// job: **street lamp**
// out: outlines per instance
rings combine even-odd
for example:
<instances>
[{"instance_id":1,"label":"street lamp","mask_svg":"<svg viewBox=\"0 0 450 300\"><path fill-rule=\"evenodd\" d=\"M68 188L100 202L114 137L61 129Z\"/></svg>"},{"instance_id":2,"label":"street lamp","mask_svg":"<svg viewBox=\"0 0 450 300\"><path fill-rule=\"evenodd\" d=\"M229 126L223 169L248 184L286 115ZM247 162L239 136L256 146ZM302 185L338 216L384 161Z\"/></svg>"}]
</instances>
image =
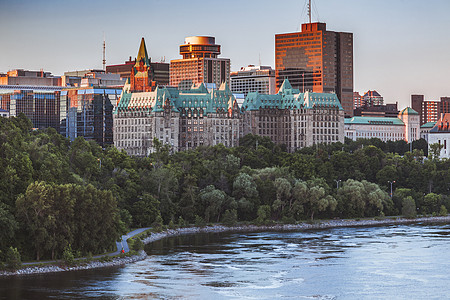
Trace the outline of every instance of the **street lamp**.
<instances>
[{"instance_id":1,"label":"street lamp","mask_svg":"<svg viewBox=\"0 0 450 300\"><path fill-rule=\"evenodd\" d=\"M101 170L101 159L100 158L96 159L99 161L99 166Z\"/></svg>"},{"instance_id":2,"label":"street lamp","mask_svg":"<svg viewBox=\"0 0 450 300\"><path fill-rule=\"evenodd\" d=\"M392 199L392 184L395 183L395 179L394 181L388 181L389 184L390 182L390 196Z\"/></svg>"},{"instance_id":3,"label":"street lamp","mask_svg":"<svg viewBox=\"0 0 450 300\"><path fill-rule=\"evenodd\" d=\"M335 181L337 185L337 190L339 187L339 182L341 182L341 180L335 180Z\"/></svg>"}]
</instances>

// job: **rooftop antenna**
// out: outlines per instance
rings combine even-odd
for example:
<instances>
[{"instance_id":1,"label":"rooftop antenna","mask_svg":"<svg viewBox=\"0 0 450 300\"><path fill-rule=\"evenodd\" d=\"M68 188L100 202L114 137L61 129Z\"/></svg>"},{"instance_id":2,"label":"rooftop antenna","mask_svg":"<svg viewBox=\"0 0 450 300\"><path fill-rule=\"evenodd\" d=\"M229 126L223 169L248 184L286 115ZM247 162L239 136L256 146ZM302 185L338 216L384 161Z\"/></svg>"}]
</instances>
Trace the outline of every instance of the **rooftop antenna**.
<instances>
[{"instance_id":1,"label":"rooftop antenna","mask_svg":"<svg viewBox=\"0 0 450 300\"><path fill-rule=\"evenodd\" d=\"M309 22L311 25L312 21L312 13L311 0L309 0L308 6L308 10Z\"/></svg>"},{"instance_id":2,"label":"rooftop antenna","mask_svg":"<svg viewBox=\"0 0 450 300\"><path fill-rule=\"evenodd\" d=\"M261 66L261 56L259 52L259 66Z\"/></svg>"},{"instance_id":3,"label":"rooftop antenna","mask_svg":"<svg viewBox=\"0 0 450 300\"><path fill-rule=\"evenodd\" d=\"M105 38L105 34L104 32L103 43L103 61L102 59L103 65L103 71L106 71L106 45Z\"/></svg>"}]
</instances>

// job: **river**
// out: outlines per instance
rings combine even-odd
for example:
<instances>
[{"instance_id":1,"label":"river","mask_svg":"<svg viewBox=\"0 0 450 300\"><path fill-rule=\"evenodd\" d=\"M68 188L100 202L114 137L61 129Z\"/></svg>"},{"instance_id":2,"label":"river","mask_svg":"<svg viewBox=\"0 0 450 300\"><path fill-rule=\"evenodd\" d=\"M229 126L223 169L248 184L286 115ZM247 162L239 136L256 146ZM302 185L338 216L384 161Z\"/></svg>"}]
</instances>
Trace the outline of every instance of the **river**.
<instances>
[{"instance_id":1,"label":"river","mask_svg":"<svg viewBox=\"0 0 450 300\"><path fill-rule=\"evenodd\" d=\"M381 227L340 228L321 230L243 233L217 233L190 235L165 239L147 246L146 250L149 255L147 259L127 266L83 271L4 278L0 279L0 299L90 299L220 299L443 299L448 299L450 294L449 276L450 264L450 225L396 225Z\"/></svg>"}]
</instances>

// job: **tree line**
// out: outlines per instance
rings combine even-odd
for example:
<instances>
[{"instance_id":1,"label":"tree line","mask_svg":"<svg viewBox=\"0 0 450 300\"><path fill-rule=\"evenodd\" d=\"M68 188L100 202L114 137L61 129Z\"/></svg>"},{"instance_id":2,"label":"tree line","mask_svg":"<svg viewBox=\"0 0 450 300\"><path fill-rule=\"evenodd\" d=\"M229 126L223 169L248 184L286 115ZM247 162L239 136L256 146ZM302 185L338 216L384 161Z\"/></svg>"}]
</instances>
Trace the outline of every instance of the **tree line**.
<instances>
[{"instance_id":1,"label":"tree line","mask_svg":"<svg viewBox=\"0 0 450 300\"><path fill-rule=\"evenodd\" d=\"M13 118L0 118L0 225L0 260L5 260L12 246L26 259L60 258L65 248L69 246L81 255L113 249L115 241L129 228L166 224L202 224L220 222L231 224L240 221L263 223L272 222L292 222L322 218L353 218L403 214L408 215L445 213L450 207L449 193L450 187L450 161L437 159L436 155L427 156L427 143L423 140L416 141L411 146L402 141L384 143L378 139L362 140L303 148L293 153L286 152L285 147L273 144L270 139L254 135L247 135L241 139L239 147L229 148L219 145L211 147L202 146L192 150L174 153L170 147L155 140L156 151L148 157L133 157L112 147L102 148L94 142L78 138L71 142L52 129L33 131L31 123L25 116ZM389 194L392 182L393 194Z\"/></svg>"}]
</instances>

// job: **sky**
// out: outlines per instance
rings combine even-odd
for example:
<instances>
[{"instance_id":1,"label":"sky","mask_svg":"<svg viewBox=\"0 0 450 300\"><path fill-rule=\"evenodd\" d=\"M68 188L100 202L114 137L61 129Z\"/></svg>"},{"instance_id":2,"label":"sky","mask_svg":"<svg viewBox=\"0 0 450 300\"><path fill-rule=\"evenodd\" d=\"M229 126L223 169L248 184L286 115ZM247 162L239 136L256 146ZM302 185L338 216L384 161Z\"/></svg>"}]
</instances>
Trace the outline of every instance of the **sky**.
<instances>
[{"instance_id":1,"label":"sky","mask_svg":"<svg viewBox=\"0 0 450 300\"><path fill-rule=\"evenodd\" d=\"M126 0L84 0L72 1L50 0L0 0L0 74L12 69L44 70L58 76L67 71L102 68L102 43L105 36L107 64L121 64L131 56L136 57L141 37L145 38L148 52L153 61L180 59L179 47L187 36L207 35L216 37L216 43L221 45L222 57L231 59L231 71L250 64L274 65L274 34L298 31L301 23L307 23L306 0L183 0ZM450 96L450 0L313 0L313 21L327 22L327 29L333 31L352 32L354 40L354 89L362 94L369 90L376 90L384 97L385 103L399 103L399 109L410 105L410 94L424 94L426 100L437 100L442 96Z\"/></svg>"}]
</instances>

